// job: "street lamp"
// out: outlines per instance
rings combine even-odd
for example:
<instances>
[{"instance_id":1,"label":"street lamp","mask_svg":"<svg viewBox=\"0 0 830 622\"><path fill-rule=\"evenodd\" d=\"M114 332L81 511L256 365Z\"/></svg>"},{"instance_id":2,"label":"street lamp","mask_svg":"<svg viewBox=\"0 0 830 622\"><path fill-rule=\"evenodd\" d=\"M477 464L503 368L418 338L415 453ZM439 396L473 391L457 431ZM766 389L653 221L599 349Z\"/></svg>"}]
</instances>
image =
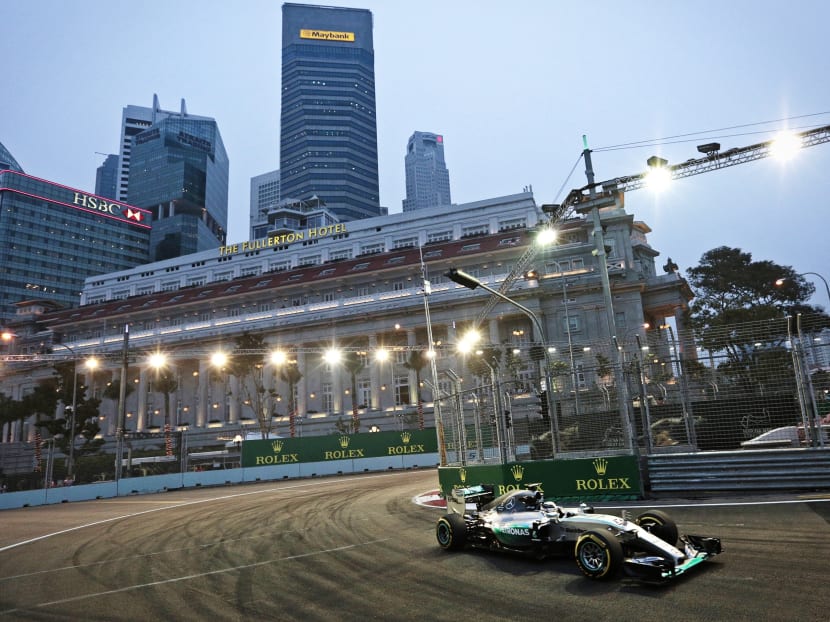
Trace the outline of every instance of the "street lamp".
<instances>
[{"instance_id":1,"label":"street lamp","mask_svg":"<svg viewBox=\"0 0 830 622\"><path fill-rule=\"evenodd\" d=\"M548 403L549 412L553 412L552 395L550 377L550 372L551 364L549 351L547 347L547 343L546 332L538 318L531 310L498 291L486 285L474 277L461 270L452 267L445 275L451 280L456 283L472 290L480 287L495 296L516 307L531 319L539 339L542 343L545 369L544 373L546 393L546 399Z\"/></svg>"},{"instance_id":2,"label":"street lamp","mask_svg":"<svg viewBox=\"0 0 830 622\"><path fill-rule=\"evenodd\" d=\"M7 348L7 354L12 354L12 347L13 341L18 335L11 331L7 329L2 329L0 332L0 340L6 344Z\"/></svg>"},{"instance_id":3,"label":"street lamp","mask_svg":"<svg viewBox=\"0 0 830 622\"><path fill-rule=\"evenodd\" d=\"M815 272L811 272L807 272L799 273L794 276L801 277L807 275L812 275L818 277L824 284L828 299L828 302L830 302L830 286L826 278L820 274ZM782 277L775 281L775 285L780 287L788 280L793 280L786 277Z\"/></svg>"}]
</instances>

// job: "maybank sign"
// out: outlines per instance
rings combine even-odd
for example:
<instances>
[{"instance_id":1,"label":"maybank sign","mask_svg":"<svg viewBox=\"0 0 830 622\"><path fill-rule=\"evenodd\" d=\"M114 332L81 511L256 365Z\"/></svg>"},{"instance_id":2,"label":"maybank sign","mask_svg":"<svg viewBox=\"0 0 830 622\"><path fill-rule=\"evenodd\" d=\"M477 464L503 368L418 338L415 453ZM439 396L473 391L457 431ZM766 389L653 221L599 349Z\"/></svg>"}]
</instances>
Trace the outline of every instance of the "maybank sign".
<instances>
[{"instance_id":1,"label":"maybank sign","mask_svg":"<svg viewBox=\"0 0 830 622\"><path fill-rule=\"evenodd\" d=\"M352 32L346 32L328 31L309 29L300 29L300 38L305 39L309 39L333 41L355 42L355 34Z\"/></svg>"}]
</instances>

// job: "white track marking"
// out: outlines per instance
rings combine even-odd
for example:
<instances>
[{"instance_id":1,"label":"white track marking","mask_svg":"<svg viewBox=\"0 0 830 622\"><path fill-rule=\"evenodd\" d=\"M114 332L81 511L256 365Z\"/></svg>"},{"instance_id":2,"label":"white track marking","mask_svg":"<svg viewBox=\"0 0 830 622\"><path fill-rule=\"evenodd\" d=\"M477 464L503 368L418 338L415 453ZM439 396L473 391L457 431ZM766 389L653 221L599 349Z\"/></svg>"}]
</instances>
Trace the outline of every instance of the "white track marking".
<instances>
[{"instance_id":1,"label":"white track marking","mask_svg":"<svg viewBox=\"0 0 830 622\"><path fill-rule=\"evenodd\" d=\"M184 502L122 515L84 524L10 544L0 548L0 553L18 547L59 535L120 520L131 518L147 514L185 507L193 505L254 495L306 488L310 488L341 483L342 479L307 482L262 490L243 492ZM385 474L357 476L353 479L371 479L385 477L392 475L401 475L401 473ZM107 501L117 502L117 499Z\"/></svg>"},{"instance_id":2,"label":"white track marking","mask_svg":"<svg viewBox=\"0 0 830 622\"><path fill-rule=\"evenodd\" d=\"M248 564L231 567L140 584L132 585L116 589L86 594L58 600L35 604L30 606L0 611L0 615L7 615L22 611L59 605L131 591L181 582L224 573L234 572L281 562L296 560L320 555L340 552L387 541L392 538L380 539L323 550L300 554Z\"/></svg>"}]
</instances>

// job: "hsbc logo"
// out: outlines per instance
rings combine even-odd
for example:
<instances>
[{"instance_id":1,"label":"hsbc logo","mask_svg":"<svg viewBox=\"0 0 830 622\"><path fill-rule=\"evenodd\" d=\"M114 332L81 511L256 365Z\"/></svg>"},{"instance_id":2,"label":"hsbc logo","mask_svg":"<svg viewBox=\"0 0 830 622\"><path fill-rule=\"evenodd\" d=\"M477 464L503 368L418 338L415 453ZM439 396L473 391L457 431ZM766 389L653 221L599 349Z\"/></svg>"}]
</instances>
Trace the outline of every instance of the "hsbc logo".
<instances>
[{"instance_id":1,"label":"hsbc logo","mask_svg":"<svg viewBox=\"0 0 830 622\"><path fill-rule=\"evenodd\" d=\"M110 202L103 198L84 194L79 192L74 192L74 204L90 210L104 213L136 223L144 224L147 218L146 213L138 209L127 206L120 203Z\"/></svg>"}]
</instances>

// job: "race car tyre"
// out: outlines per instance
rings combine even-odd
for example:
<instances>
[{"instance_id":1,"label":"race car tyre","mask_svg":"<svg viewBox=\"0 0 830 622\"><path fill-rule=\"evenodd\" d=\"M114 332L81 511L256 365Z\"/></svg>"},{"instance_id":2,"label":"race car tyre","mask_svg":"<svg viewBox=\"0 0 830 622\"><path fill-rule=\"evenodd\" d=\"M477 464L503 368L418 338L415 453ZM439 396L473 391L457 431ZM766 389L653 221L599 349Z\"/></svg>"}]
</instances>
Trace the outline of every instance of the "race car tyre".
<instances>
[{"instance_id":1,"label":"race car tyre","mask_svg":"<svg viewBox=\"0 0 830 622\"><path fill-rule=\"evenodd\" d=\"M649 510L639 515L635 521L639 526L645 529L662 540L673 546L677 543L678 537L678 530L675 521L665 512L658 510Z\"/></svg>"},{"instance_id":2,"label":"race car tyre","mask_svg":"<svg viewBox=\"0 0 830 622\"><path fill-rule=\"evenodd\" d=\"M463 548L466 541L466 524L463 517L458 514L450 513L439 519L436 528L436 536L440 547L446 550L455 550Z\"/></svg>"},{"instance_id":3,"label":"race car tyre","mask_svg":"<svg viewBox=\"0 0 830 622\"><path fill-rule=\"evenodd\" d=\"M587 531L578 538L575 549L575 557L577 565L583 574L590 578L598 580L610 580L618 574L623 564L624 556L621 543L612 535L601 531Z\"/></svg>"}]
</instances>

